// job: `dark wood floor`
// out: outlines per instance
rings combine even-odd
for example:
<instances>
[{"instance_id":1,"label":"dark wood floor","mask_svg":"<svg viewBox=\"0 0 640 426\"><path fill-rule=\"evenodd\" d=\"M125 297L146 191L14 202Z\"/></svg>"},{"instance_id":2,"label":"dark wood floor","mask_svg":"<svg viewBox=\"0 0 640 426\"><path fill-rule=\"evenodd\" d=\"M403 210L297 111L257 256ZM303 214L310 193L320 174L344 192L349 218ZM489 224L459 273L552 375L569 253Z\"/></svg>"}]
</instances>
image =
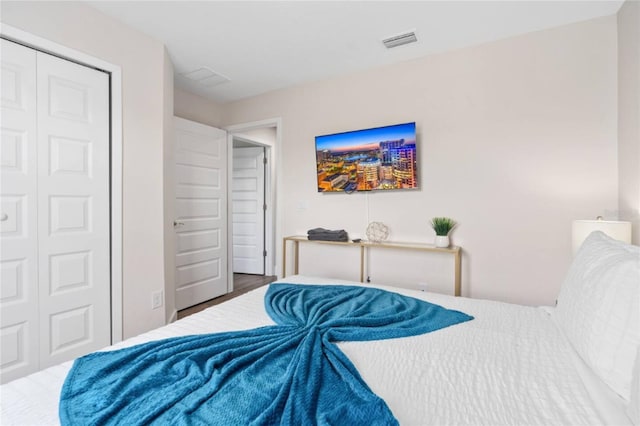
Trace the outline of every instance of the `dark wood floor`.
<instances>
[{"instance_id":1,"label":"dark wood floor","mask_svg":"<svg viewBox=\"0 0 640 426\"><path fill-rule=\"evenodd\" d=\"M207 308L221 303L248 292L259 287L266 285L276 280L277 276L268 276L245 274L234 274L234 291L225 295L218 297L197 305L178 311L178 319L180 319L201 311Z\"/></svg>"}]
</instances>

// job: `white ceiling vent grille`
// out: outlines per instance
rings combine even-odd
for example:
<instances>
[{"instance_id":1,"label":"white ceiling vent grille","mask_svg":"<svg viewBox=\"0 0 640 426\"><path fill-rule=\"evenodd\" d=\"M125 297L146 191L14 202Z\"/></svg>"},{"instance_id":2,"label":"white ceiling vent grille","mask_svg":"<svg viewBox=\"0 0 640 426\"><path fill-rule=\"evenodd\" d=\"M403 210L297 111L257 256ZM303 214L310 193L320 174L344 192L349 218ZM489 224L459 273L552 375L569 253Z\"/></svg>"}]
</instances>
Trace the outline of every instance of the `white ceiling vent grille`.
<instances>
[{"instance_id":1,"label":"white ceiling vent grille","mask_svg":"<svg viewBox=\"0 0 640 426\"><path fill-rule=\"evenodd\" d=\"M230 81L230 79L220 74L215 72L207 67L201 67L192 71L179 74L183 77L202 86L207 87L212 87Z\"/></svg>"},{"instance_id":2,"label":"white ceiling vent grille","mask_svg":"<svg viewBox=\"0 0 640 426\"><path fill-rule=\"evenodd\" d=\"M382 40L383 43L388 49L415 42L417 42L417 38L415 32L416 31L410 31L404 33L393 36Z\"/></svg>"}]
</instances>

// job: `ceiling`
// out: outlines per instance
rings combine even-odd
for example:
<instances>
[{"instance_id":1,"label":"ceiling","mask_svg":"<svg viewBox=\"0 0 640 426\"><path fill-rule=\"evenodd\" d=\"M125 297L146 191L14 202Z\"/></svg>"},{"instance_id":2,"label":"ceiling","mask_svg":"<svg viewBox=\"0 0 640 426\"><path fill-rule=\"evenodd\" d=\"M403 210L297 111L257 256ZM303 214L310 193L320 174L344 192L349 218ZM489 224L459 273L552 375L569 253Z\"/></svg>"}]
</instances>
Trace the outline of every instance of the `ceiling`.
<instances>
[{"instance_id":1,"label":"ceiling","mask_svg":"<svg viewBox=\"0 0 640 426\"><path fill-rule=\"evenodd\" d=\"M321 1L198 1L89 1L90 5L165 44L174 65L176 86L220 103L232 101L291 86L399 62L427 55L616 13L624 1ZM388 50L382 45L381 40L414 29L419 42ZM208 68L229 81L203 80L209 87L181 76L202 67Z\"/></svg>"}]
</instances>

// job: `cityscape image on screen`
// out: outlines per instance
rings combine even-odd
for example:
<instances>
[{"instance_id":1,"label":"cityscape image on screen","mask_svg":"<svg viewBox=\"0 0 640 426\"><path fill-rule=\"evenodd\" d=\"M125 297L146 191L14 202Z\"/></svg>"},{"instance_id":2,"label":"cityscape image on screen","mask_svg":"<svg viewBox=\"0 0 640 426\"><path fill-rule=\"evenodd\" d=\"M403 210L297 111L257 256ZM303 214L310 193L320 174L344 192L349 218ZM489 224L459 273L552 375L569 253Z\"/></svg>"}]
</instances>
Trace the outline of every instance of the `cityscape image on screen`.
<instances>
[{"instance_id":1,"label":"cityscape image on screen","mask_svg":"<svg viewBox=\"0 0 640 426\"><path fill-rule=\"evenodd\" d=\"M316 146L317 176L318 192L344 192L401 189L413 189L418 187L416 167L417 163L416 150L416 131L415 122L315 137Z\"/></svg>"}]
</instances>

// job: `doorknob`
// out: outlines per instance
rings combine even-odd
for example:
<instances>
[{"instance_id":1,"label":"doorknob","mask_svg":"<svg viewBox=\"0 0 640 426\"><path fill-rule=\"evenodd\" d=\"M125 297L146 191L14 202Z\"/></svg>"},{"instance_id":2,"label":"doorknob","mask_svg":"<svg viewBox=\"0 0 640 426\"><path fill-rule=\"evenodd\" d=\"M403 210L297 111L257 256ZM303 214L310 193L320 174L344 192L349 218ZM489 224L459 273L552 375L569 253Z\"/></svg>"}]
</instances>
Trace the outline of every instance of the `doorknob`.
<instances>
[{"instance_id":1,"label":"doorknob","mask_svg":"<svg viewBox=\"0 0 640 426\"><path fill-rule=\"evenodd\" d=\"M0 221L7 221L8 219L8 215L6 213L2 212L0 215Z\"/></svg>"},{"instance_id":2,"label":"doorknob","mask_svg":"<svg viewBox=\"0 0 640 426\"><path fill-rule=\"evenodd\" d=\"M179 227L184 226L184 222L176 221L174 220L173 224L174 228L178 228Z\"/></svg>"}]
</instances>

